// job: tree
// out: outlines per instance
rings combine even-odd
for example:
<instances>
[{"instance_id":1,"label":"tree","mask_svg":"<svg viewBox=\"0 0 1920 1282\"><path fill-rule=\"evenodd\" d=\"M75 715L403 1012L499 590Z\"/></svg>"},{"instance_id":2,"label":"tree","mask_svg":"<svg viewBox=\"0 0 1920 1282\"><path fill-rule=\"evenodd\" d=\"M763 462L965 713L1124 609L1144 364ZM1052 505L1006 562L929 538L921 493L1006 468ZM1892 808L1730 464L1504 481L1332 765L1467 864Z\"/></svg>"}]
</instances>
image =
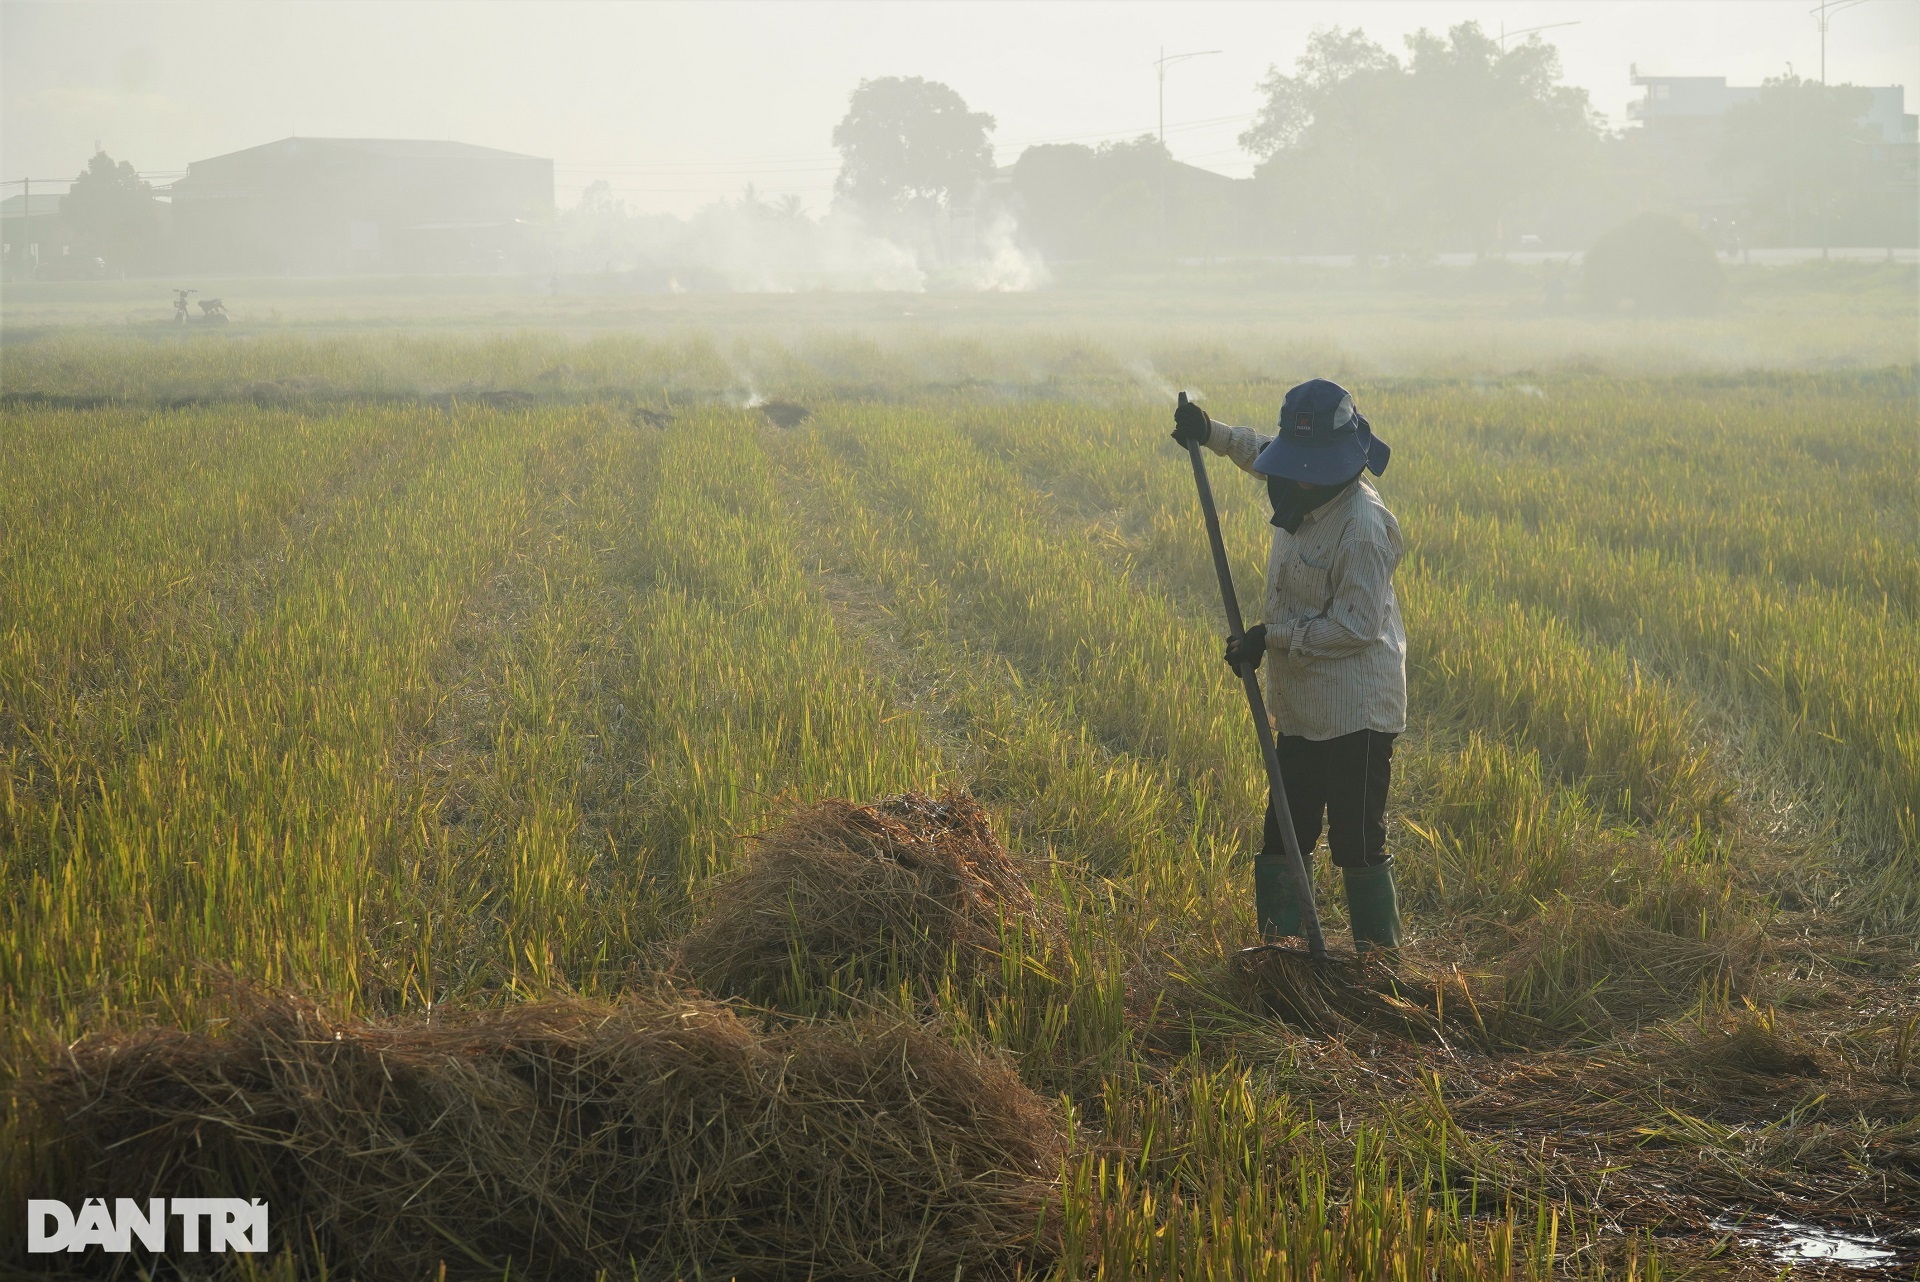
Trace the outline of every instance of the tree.
<instances>
[{"instance_id":1,"label":"tree","mask_svg":"<svg viewBox=\"0 0 1920 1282\"><path fill-rule=\"evenodd\" d=\"M558 214L554 230L554 244L562 269L611 273L618 262L625 262L630 220L624 203L616 197L609 181L601 178L585 186L575 206Z\"/></svg>"},{"instance_id":2,"label":"tree","mask_svg":"<svg viewBox=\"0 0 1920 1282\"><path fill-rule=\"evenodd\" d=\"M993 176L994 166L989 136L995 125L992 115L970 111L961 96L946 85L916 77L888 77L862 81L851 96L848 113L833 131L832 141L843 157L835 194L878 222L915 210L931 217Z\"/></svg>"},{"instance_id":3,"label":"tree","mask_svg":"<svg viewBox=\"0 0 1920 1282\"><path fill-rule=\"evenodd\" d=\"M1556 51L1536 37L1505 50L1470 21L1450 28L1444 39L1423 29L1406 38L1406 60L1388 54L1357 30L1316 32L1290 77L1272 69L1260 85L1266 101L1240 143L1264 159L1255 176L1267 187L1278 220L1297 236L1364 253L1388 250L1422 252L1449 244L1484 249L1498 242L1503 216L1555 182L1597 142L1598 128L1583 91L1560 84Z\"/></svg>"},{"instance_id":4,"label":"tree","mask_svg":"<svg viewBox=\"0 0 1920 1282\"><path fill-rule=\"evenodd\" d=\"M116 163L103 150L95 155L71 186L62 203L61 214L81 251L104 259L111 266L124 269L151 265L160 240L160 210L149 184L139 177L129 162Z\"/></svg>"},{"instance_id":5,"label":"tree","mask_svg":"<svg viewBox=\"0 0 1920 1282\"><path fill-rule=\"evenodd\" d=\"M1024 150L1013 168L1013 188L1021 206L1023 227L1048 255L1058 258L1125 258L1154 252L1159 247L1163 192L1172 162L1168 151L1151 133L1131 140L1102 143L1097 149L1080 144L1040 144Z\"/></svg>"},{"instance_id":6,"label":"tree","mask_svg":"<svg viewBox=\"0 0 1920 1282\"><path fill-rule=\"evenodd\" d=\"M1297 144L1332 90L1355 75L1398 71L1398 62L1366 37L1359 27L1345 33L1336 27L1312 33L1305 51L1296 61L1296 75L1288 77L1272 66L1257 88L1265 99L1252 124L1238 139L1243 148L1264 159Z\"/></svg>"},{"instance_id":7,"label":"tree","mask_svg":"<svg viewBox=\"0 0 1920 1282\"><path fill-rule=\"evenodd\" d=\"M736 207L737 212L746 217L768 222L796 222L805 221L804 203L797 194L789 194L770 200L761 194L753 183L748 183L745 187Z\"/></svg>"},{"instance_id":8,"label":"tree","mask_svg":"<svg viewBox=\"0 0 1920 1282\"><path fill-rule=\"evenodd\" d=\"M605 179L598 179L586 186L582 191L578 204L562 218L570 216L579 219L616 219L626 216L625 203L616 198L610 182Z\"/></svg>"},{"instance_id":9,"label":"tree","mask_svg":"<svg viewBox=\"0 0 1920 1282\"><path fill-rule=\"evenodd\" d=\"M1758 99L1731 107L1723 122L1721 162L1747 194L1751 210L1771 238L1787 243L1830 243L1837 230L1875 221L1871 207L1877 192L1890 184L1875 181L1877 132L1862 122L1872 102L1869 91L1851 86L1828 86L1790 76L1764 80Z\"/></svg>"}]
</instances>

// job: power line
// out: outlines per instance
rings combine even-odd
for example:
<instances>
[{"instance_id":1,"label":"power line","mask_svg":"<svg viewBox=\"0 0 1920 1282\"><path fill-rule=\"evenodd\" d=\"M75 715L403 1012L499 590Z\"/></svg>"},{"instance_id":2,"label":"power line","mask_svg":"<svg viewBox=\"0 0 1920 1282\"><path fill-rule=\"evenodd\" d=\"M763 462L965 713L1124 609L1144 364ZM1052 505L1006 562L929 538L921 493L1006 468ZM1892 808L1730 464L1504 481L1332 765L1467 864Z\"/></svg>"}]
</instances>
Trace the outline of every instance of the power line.
<instances>
[{"instance_id":1,"label":"power line","mask_svg":"<svg viewBox=\"0 0 1920 1282\"><path fill-rule=\"evenodd\" d=\"M835 151L764 159L733 158L716 162L701 161L601 162L554 159L558 187L567 190L583 190L591 178L627 179L627 188L662 195L705 195L733 184L717 182L706 186L661 186L646 179L682 182L710 177L718 180L767 178L779 181L782 187L798 192L820 192L832 190L832 182L791 181L838 173L840 158ZM1037 146L1133 138L1155 131L1147 126L994 143L996 158ZM1182 121L1158 127L1160 137L1251 121L1256 113L1235 114ZM137 171L144 180L177 180L188 175L188 169ZM6 185L48 183L71 187L74 179L12 179ZM1235 153L1236 147L1204 152L1197 160Z\"/></svg>"},{"instance_id":2,"label":"power line","mask_svg":"<svg viewBox=\"0 0 1920 1282\"><path fill-rule=\"evenodd\" d=\"M1002 150L1097 139L1137 137L1150 132L1144 129L1102 131L1080 135L997 145L996 150ZM1164 141L1164 133L1177 133L1222 124L1247 122L1254 119L1257 113L1242 113L1238 114L1177 123L1171 126L1161 126L1159 132Z\"/></svg>"},{"instance_id":3,"label":"power line","mask_svg":"<svg viewBox=\"0 0 1920 1282\"><path fill-rule=\"evenodd\" d=\"M1571 26L1580 24L1579 19L1540 25L1508 32L1503 21L1498 39L1502 55L1506 50L1506 41L1511 38L1534 33L1541 31Z\"/></svg>"},{"instance_id":4,"label":"power line","mask_svg":"<svg viewBox=\"0 0 1920 1282\"><path fill-rule=\"evenodd\" d=\"M746 167L748 168L668 169L645 165L597 165L575 162L556 162L556 171L563 170L576 173L594 173L615 176L644 176L654 173L666 178L741 177L818 174L838 172L839 165L798 168Z\"/></svg>"},{"instance_id":5,"label":"power line","mask_svg":"<svg viewBox=\"0 0 1920 1282\"><path fill-rule=\"evenodd\" d=\"M719 161L602 162L555 159L556 170L603 172L614 176L636 176L653 173L682 178L710 175L717 177L838 172L840 162L837 153L818 153L810 155L770 158L763 161L742 158ZM1147 128L1115 129L994 144L995 153L1018 151L1034 146L1135 137L1150 132ZM1226 124L1242 123L1254 119L1256 113L1237 114L1186 121L1163 127L1165 133L1180 133Z\"/></svg>"},{"instance_id":6,"label":"power line","mask_svg":"<svg viewBox=\"0 0 1920 1282\"><path fill-rule=\"evenodd\" d=\"M641 177L651 174L672 178L780 176L837 173L841 159L836 151L778 157L675 161L619 162L555 159L555 171L590 172L618 177ZM1131 138L1155 131L1153 125L993 143L996 156L1036 146ZM1239 113L1177 122L1159 127L1162 136L1251 121L1257 113ZM146 180L176 180L187 176L189 169L137 171L139 177ZM5 179L8 186L26 182L72 186L74 178Z\"/></svg>"}]
</instances>

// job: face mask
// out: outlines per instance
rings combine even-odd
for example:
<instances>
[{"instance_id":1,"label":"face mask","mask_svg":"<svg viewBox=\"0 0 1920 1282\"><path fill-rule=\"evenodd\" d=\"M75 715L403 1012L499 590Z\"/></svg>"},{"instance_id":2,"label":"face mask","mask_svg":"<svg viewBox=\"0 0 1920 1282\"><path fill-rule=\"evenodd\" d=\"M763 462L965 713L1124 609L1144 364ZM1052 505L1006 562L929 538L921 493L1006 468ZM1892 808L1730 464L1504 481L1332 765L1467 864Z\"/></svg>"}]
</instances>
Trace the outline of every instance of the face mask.
<instances>
[{"instance_id":1,"label":"face mask","mask_svg":"<svg viewBox=\"0 0 1920 1282\"><path fill-rule=\"evenodd\" d=\"M1307 491L1291 480L1269 476L1266 481L1273 510L1269 523L1292 534L1297 532L1305 516L1337 496L1353 478L1336 486Z\"/></svg>"}]
</instances>

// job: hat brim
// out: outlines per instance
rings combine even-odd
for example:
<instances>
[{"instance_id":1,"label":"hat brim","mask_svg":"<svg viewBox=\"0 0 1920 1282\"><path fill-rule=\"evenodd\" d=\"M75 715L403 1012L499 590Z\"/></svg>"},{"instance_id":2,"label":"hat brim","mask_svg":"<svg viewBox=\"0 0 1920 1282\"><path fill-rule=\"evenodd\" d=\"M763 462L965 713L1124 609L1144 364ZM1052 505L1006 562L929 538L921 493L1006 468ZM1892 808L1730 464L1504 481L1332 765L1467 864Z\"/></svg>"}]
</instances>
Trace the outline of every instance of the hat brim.
<instances>
[{"instance_id":1,"label":"hat brim","mask_svg":"<svg viewBox=\"0 0 1920 1282\"><path fill-rule=\"evenodd\" d=\"M1391 448L1382 440L1369 434L1367 438L1367 468L1377 476L1383 475L1391 456Z\"/></svg>"},{"instance_id":2,"label":"hat brim","mask_svg":"<svg viewBox=\"0 0 1920 1282\"><path fill-rule=\"evenodd\" d=\"M1313 485L1329 486L1346 483L1368 466L1370 461L1369 438L1356 433L1327 444L1308 444L1283 434L1274 438L1255 459L1252 470L1261 474Z\"/></svg>"}]
</instances>

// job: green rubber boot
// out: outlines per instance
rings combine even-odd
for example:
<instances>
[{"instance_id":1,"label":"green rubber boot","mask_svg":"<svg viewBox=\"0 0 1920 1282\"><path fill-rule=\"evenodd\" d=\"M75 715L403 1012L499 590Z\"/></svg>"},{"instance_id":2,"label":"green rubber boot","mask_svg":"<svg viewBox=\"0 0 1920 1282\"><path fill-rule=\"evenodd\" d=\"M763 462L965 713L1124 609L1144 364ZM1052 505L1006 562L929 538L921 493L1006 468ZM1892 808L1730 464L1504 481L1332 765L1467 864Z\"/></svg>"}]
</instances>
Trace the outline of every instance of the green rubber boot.
<instances>
[{"instance_id":1,"label":"green rubber boot","mask_svg":"<svg viewBox=\"0 0 1920 1282\"><path fill-rule=\"evenodd\" d=\"M1401 930L1392 859L1373 867L1343 869L1350 918L1356 949L1359 953L1397 949L1401 942Z\"/></svg>"},{"instance_id":2,"label":"green rubber boot","mask_svg":"<svg viewBox=\"0 0 1920 1282\"><path fill-rule=\"evenodd\" d=\"M1254 863L1256 912L1259 931L1263 942L1272 942L1288 936L1300 936L1302 932L1302 915L1283 857L1257 856Z\"/></svg>"}]
</instances>

